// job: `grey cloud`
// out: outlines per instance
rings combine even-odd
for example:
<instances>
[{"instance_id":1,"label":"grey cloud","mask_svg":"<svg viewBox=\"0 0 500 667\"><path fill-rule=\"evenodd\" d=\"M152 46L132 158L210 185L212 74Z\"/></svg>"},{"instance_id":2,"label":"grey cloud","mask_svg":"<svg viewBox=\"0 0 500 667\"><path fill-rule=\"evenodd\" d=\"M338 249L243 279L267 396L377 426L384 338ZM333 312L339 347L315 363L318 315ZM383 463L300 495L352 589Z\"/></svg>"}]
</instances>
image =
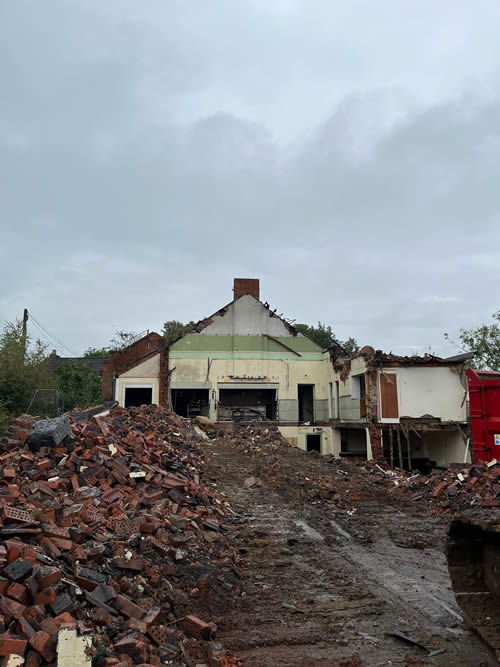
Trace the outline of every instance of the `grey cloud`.
<instances>
[{"instance_id":1,"label":"grey cloud","mask_svg":"<svg viewBox=\"0 0 500 667\"><path fill-rule=\"evenodd\" d=\"M480 16L464 3L444 3L448 11L425 2L406 10L396 1L383 14L362 0L337 8L322 2L217 1L188 12L185 4L46 0L36 4L20 1L0 9L0 77L4 82L5 102L0 109L0 196L2 215L0 318L12 319L27 305L51 331L73 348L104 344L116 328L159 329L164 319L199 319L230 300L233 276L260 276L263 298L299 321L330 323L341 338L353 335L363 343L406 352L410 349L454 352L443 343L442 333L483 320L497 308L499 232L497 194L500 148L500 88L498 78L489 74L499 62L500 50L495 45L486 70L481 68L481 56L492 43L492 26L499 17L495 3L485 3L491 15ZM478 81L449 93L472 70ZM418 40L426 45L418 64L414 48ZM455 57L448 87L439 87ZM458 61L460 35L464 56Z\"/></svg>"}]
</instances>

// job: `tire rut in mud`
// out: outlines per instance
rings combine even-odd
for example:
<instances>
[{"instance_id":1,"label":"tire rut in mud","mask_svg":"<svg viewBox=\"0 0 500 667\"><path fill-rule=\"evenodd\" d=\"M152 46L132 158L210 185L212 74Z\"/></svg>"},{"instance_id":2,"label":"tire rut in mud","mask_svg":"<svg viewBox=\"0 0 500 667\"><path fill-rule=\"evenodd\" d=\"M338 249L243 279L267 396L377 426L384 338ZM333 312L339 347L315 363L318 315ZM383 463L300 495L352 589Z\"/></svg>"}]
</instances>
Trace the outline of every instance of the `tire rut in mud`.
<instances>
[{"instance_id":1,"label":"tire rut in mud","mask_svg":"<svg viewBox=\"0 0 500 667\"><path fill-rule=\"evenodd\" d=\"M245 489L244 479L263 472L261 463L224 439L207 443L207 455L214 482L227 495L233 509L241 518L234 540L245 560L244 582L245 592L235 608L221 611L217 619L221 641L240 657L243 666L319 665L330 666L404 664L455 665L497 665L490 651L465 627L451 590L443 550L446 521L424 516L417 508L389 501L360 502L352 515L327 502L300 502L300 492L271 483L263 475L259 484ZM307 475L324 474L326 462L318 457L314 459L303 454ZM409 645L387 634L396 631L418 638L429 650ZM284 448L282 456L286 458L290 451ZM301 460L293 451L294 463ZM441 652L429 657L432 650Z\"/></svg>"}]
</instances>

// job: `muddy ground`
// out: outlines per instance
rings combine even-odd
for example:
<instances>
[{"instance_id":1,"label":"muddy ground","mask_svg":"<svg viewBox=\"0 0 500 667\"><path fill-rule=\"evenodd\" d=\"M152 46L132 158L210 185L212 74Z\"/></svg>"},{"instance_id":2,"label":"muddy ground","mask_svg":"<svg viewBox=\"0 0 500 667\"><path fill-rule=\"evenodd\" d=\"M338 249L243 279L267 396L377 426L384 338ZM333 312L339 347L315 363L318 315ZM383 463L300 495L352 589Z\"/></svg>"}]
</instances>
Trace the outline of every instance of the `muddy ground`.
<instances>
[{"instance_id":1,"label":"muddy ground","mask_svg":"<svg viewBox=\"0 0 500 667\"><path fill-rule=\"evenodd\" d=\"M444 547L449 515L431 515L426 506L395 494L391 488L374 485L352 464L337 463L290 448L279 447L271 461L257 451L250 452L227 439L205 442L210 482L226 494L235 514L231 537L241 553L243 596L213 610L220 640L240 658L242 666L263 667L280 666L401 665L492 666L498 664L487 647L465 626L451 590L444 552ZM325 479L331 496L304 492L310 480ZM410 645L390 633L400 633L418 640L423 647ZM260 481L246 489L244 481L253 475ZM281 469L295 472L281 476Z\"/></svg>"}]
</instances>

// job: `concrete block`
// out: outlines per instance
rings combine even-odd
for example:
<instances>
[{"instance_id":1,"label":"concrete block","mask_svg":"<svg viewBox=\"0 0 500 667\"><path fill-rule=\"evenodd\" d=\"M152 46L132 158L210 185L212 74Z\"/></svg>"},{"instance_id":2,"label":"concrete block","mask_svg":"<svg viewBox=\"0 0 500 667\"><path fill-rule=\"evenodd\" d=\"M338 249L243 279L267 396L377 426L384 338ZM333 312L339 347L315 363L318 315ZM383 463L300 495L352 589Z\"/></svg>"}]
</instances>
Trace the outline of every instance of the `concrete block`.
<instances>
[{"instance_id":1,"label":"concrete block","mask_svg":"<svg viewBox=\"0 0 500 667\"><path fill-rule=\"evenodd\" d=\"M92 638L89 636L77 636L76 630L72 629L62 628L58 634L57 655L57 663L58 667L91 667L92 663L92 659L89 655L92 644Z\"/></svg>"}]
</instances>

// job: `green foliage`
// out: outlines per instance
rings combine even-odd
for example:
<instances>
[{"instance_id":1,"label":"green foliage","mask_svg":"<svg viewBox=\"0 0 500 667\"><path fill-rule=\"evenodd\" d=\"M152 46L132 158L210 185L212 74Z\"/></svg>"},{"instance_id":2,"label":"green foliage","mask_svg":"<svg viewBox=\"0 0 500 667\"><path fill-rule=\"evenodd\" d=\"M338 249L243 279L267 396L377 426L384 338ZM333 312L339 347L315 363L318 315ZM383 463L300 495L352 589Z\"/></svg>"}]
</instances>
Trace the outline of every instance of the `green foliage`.
<instances>
[{"instance_id":1,"label":"green foliage","mask_svg":"<svg viewBox=\"0 0 500 667\"><path fill-rule=\"evenodd\" d=\"M179 321L172 320L164 323L163 327L162 334L167 344L170 344L179 338L193 329L196 323L193 320L185 324Z\"/></svg>"},{"instance_id":2,"label":"green foliage","mask_svg":"<svg viewBox=\"0 0 500 667\"><path fill-rule=\"evenodd\" d=\"M459 338L463 346L468 350L474 352L475 356L473 362L473 366L478 369L485 370L500 370L500 310L492 315L493 323L489 324L483 324L477 328L465 329L461 329ZM449 339L448 334L445 334L445 338Z\"/></svg>"},{"instance_id":3,"label":"green foliage","mask_svg":"<svg viewBox=\"0 0 500 667\"><path fill-rule=\"evenodd\" d=\"M102 385L100 376L96 373L84 363L80 362L60 366L56 373L57 379L57 387L61 395L65 411L75 408L87 408L101 403L101 387Z\"/></svg>"},{"instance_id":4,"label":"green foliage","mask_svg":"<svg viewBox=\"0 0 500 667\"><path fill-rule=\"evenodd\" d=\"M340 343L349 356L354 356L359 352L360 348L358 343L353 337L349 337L347 340Z\"/></svg>"},{"instance_id":5,"label":"green foliage","mask_svg":"<svg viewBox=\"0 0 500 667\"><path fill-rule=\"evenodd\" d=\"M109 357L110 351L110 347L105 347L99 348L89 347L84 352L83 356L87 358L104 358Z\"/></svg>"},{"instance_id":6,"label":"green foliage","mask_svg":"<svg viewBox=\"0 0 500 667\"><path fill-rule=\"evenodd\" d=\"M317 327L304 324L296 324L295 327L298 331L321 347L323 349L327 349L335 345L341 345L351 357L359 351L359 346L354 338L351 337L344 342L337 340L331 328L331 327L318 322Z\"/></svg>"},{"instance_id":7,"label":"green foliage","mask_svg":"<svg viewBox=\"0 0 500 667\"><path fill-rule=\"evenodd\" d=\"M0 404L3 410L12 416L16 415L26 410L35 390L40 387L47 388L54 388L54 380L48 368L47 359L47 346L42 344L40 340L32 341L30 337L23 338L22 321L18 319L14 322L6 322L0 335Z\"/></svg>"},{"instance_id":8,"label":"green foliage","mask_svg":"<svg viewBox=\"0 0 500 667\"><path fill-rule=\"evenodd\" d=\"M8 411L3 402L0 402L0 436L6 433L10 424L11 420L11 416Z\"/></svg>"}]
</instances>

